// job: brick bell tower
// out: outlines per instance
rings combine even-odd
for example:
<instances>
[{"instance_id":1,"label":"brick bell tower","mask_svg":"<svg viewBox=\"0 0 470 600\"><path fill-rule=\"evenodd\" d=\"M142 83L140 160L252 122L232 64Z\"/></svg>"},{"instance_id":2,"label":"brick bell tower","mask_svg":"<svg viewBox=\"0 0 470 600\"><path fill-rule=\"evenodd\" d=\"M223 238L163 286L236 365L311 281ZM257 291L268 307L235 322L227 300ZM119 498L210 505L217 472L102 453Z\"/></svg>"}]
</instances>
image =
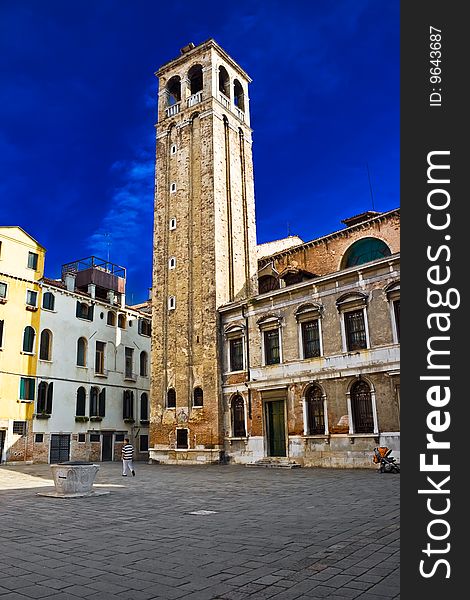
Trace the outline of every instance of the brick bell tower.
<instances>
[{"instance_id":1,"label":"brick bell tower","mask_svg":"<svg viewBox=\"0 0 470 600\"><path fill-rule=\"evenodd\" d=\"M156 126L156 183L154 229L151 421L149 454L152 461L171 463L185 461L198 463L217 462L223 449L223 410L221 390L222 341L217 310L221 305L257 294L257 267L254 194L248 88L251 79L212 38L198 46L190 44L180 51L180 56L161 67L156 75L159 79L158 122Z\"/></svg>"}]
</instances>

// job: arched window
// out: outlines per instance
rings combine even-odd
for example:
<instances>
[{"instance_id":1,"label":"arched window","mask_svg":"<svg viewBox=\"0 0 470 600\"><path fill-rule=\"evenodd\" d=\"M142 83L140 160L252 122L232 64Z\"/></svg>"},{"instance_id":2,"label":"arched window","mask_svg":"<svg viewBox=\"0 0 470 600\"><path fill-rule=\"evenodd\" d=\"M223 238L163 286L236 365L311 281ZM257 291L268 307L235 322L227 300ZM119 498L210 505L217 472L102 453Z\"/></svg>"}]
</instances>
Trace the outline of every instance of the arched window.
<instances>
[{"instance_id":1,"label":"arched window","mask_svg":"<svg viewBox=\"0 0 470 600\"><path fill-rule=\"evenodd\" d=\"M173 76L168 82L166 87L168 94L168 106L171 106L181 101L181 81L179 76Z\"/></svg>"},{"instance_id":2,"label":"arched window","mask_svg":"<svg viewBox=\"0 0 470 600\"><path fill-rule=\"evenodd\" d=\"M243 399L240 395L236 395L232 400L231 405L232 427L232 433L233 437L246 437L245 412L244 403Z\"/></svg>"},{"instance_id":3,"label":"arched window","mask_svg":"<svg viewBox=\"0 0 470 600\"><path fill-rule=\"evenodd\" d=\"M176 392L174 388L169 388L167 392L167 408L176 408Z\"/></svg>"},{"instance_id":4,"label":"arched window","mask_svg":"<svg viewBox=\"0 0 470 600\"><path fill-rule=\"evenodd\" d=\"M236 79L234 81L234 103L237 108L244 112L245 110L244 93L243 88L240 82Z\"/></svg>"},{"instance_id":5,"label":"arched window","mask_svg":"<svg viewBox=\"0 0 470 600\"><path fill-rule=\"evenodd\" d=\"M118 317L118 327L124 329L126 328L126 318L124 314L119 314Z\"/></svg>"},{"instance_id":6,"label":"arched window","mask_svg":"<svg viewBox=\"0 0 470 600\"><path fill-rule=\"evenodd\" d=\"M31 326L27 326L24 330L23 339L23 352L33 353L35 336L35 330Z\"/></svg>"},{"instance_id":7,"label":"arched window","mask_svg":"<svg viewBox=\"0 0 470 600\"><path fill-rule=\"evenodd\" d=\"M92 387L90 391L90 417L105 417L105 403L106 389L104 388L100 391L99 387Z\"/></svg>"},{"instance_id":8,"label":"arched window","mask_svg":"<svg viewBox=\"0 0 470 600\"><path fill-rule=\"evenodd\" d=\"M277 289L279 289L279 282L277 278L271 275L266 275L261 277L260 277L258 282L259 286L259 292L260 294Z\"/></svg>"},{"instance_id":9,"label":"arched window","mask_svg":"<svg viewBox=\"0 0 470 600\"><path fill-rule=\"evenodd\" d=\"M198 64L191 67L188 72L188 77L190 84L190 93L192 96L203 89L203 74L201 65Z\"/></svg>"},{"instance_id":10,"label":"arched window","mask_svg":"<svg viewBox=\"0 0 470 600\"><path fill-rule=\"evenodd\" d=\"M77 344L77 366L86 367L87 361L86 359L87 355L87 340L82 337L78 339Z\"/></svg>"},{"instance_id":11,"label":"arched window","mask_svg":"<svg viewBox=\"0 0 470 600\"><path fill-rule=\"evenodd\" d=\"M146 377L148 374L148 357L147 352L143 351L140 354L140 375Z\"/></svg>"},{"instance_id":12,"label":"arched window","mask_svg":"<svg viewBox=\"0 0 470 600\"><path fill-rule=\"evenodd\" d=\"M359 380L351 387L351 404L353 427L355 433L374 433L374 425L372 401L370 386L365 380Z\"/></svg>"},{"instance_id":13,"label":"arched window","mask_svg":"<svg viewBox=\"0 0 470 600\"><path fill-rule=\"evenodd\" d=\"M115 326L116 324L116 314L112 311L108 311L107 316L107 324L111 326Z\"/></svg>"},{"instance_id":14,"label":"arched window","mask_svg":"<svg viewBox=\"0 0 470 600\"><path fill-rule=\"evenodd\" d=\"M142 393L140 399L140 421L148 421L149 417L149 406L148 397L147 393Z\"/></svg>"},{"instance_id":15,"label":"arched window","mask_svg":"<svg viewBox=\"0 0 470 600\"><path fill-rule=\"evenodd\" d=\"M38 388L37 409L37 413L42 414L52 414L53 385L53 383L48 383L43 381L39 383Z\"/></svg>"},{"instance_id":16,"label":"arched window","mask_svg":"<svg viewBox=\"0 0 470 600\"><path fill-rule=\"evenodd\" d=\"M391 255L390 248L381 240L376 238L368 237L354 242L347 250L342 260L342 268L352 267Z\"/></svg>"},{"instance_id":17,"label":"arched window","mask_svg":"<svg viewBox=\"0 0 470 600\"><path fill-rule=\"evenodd\" d=\"M203 391L200 387L196 387L194 390L193 395L193 407L202 407L203 405Z\"/></svg>"},{"instance_id":18,"label":"arched window","mask_svg":"<svg viewBox=\"0 0 470 600\"><path fill-rule=\"evenodd\" d=\"M84 387L80 387L77 389L76 406L76 416L85 416L86 414L86 391Z\"/></svg>"},{"instance_id":19,"label":"arched window","mask_svg":"<svg viewBox=\"0 0 470 600\"><path fill-rule=\"evenodd\" d=\"M305 400L306 402L307 428L307 435L314 435L325 434L325 428L324 407L322 390L317 386L315 385L310 387L307 391Z\"/></svg>"},{"instance_id":20,"label":"arched window","mask_svg":"<svg viewBox=\"0 0 470 600\"><path fill-rule=\"evenodd\" d=\"M43 360L50 361L52 353L52 333L46 329L41 332L40 341L39 359Z\"/></svg>"},{"instance_id":21,"label":"arched window","mask_svg":"<svg viewBox=\"0 0 470 600\"><path fill-rule=\"evenodd\" d=\"M230 98L230 82L228 73L224 66L219 66L219 72L218 83L219 91L223 94L228 98Z\"/></svg>"},{"instance_id":22,"label":"arched window","mask_svg":"<svg viewBox=\"0 0 470 600\"><path fill-rule=\"evenodd\" d=\"M133 390L124 390L123 395L123 419L134 419L134 394Z\"/></svg>"},{"instance_id":23,"label":"arched window","mask_svg":"<svg viewBox=\"0 0 470 600\"><path fill-rule=\"evenodd\" d=\"M43 303L42 305L44 309L50 310L54 310L55 300L55 299L54 295L50 292L46 292L43 296Z\"/></svg>"}]
</instances>

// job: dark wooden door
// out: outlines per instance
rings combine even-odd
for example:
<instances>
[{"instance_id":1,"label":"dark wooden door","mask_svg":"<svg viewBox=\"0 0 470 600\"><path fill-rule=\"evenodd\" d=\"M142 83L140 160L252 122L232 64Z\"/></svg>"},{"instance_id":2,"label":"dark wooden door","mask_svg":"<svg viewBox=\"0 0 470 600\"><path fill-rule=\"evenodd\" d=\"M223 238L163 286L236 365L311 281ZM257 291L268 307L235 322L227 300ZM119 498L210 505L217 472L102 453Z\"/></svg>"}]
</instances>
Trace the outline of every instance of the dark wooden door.
<instances>
[{"instance_id":1,"label":"dark wooden door","mask_svg":"<svg viewBox=\"0 0 470 600\"><path fill-rule=\"evenodd\" d=\"M4 444L6 435L6 431L4 430L0 430L0 464L2 461L4 447Z\"/></svg>"},{"instance_id":2,"label":"dark wooden door","mask_svg":"<svg viewBox=\"0 0 470 600\"><path fill-rule=\"evenodd\" d=\"M283 457L287 455L286 450L285 427L285 411L283 399L278 401L270 401L265 403L266 416L267 440L268 456L277 457Z\"/></svg>"},{"instance_id":3,"label":"dark wooden door","mask_svg":"<svg viewBox=\"0 0 470 600\"><path fill-rule=\"evenodd\" d=\"M102 461L112 461L113 449L113 444L112 442L113 438L113 434L109 432L110 433L102 433Z\"/></svg>"}]
</instances>

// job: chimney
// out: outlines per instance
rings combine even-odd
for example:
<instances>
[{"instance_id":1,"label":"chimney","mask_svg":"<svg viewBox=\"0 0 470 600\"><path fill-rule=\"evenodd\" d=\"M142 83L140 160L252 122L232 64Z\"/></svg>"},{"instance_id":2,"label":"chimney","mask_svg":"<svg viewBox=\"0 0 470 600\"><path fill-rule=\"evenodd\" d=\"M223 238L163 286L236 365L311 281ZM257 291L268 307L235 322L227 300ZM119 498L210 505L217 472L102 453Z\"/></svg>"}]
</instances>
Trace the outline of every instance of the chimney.
<instances>
[{"instance_id":1,"label":"chimney","mask_svg":"<svg viewBox=\"0 0 470 600\"><path fill-rule=\"evenodd\" d=\"M67 291L73 292L75 289L75 285L76 273L72 272L67 272L65 275L65 284Z\"/></svg>"},{"instance_id":2,"label":"chimney","mask_svg":"<svg viewBox=\"0 0 470 600\"><path fill-rule=\"evenodd\" d=\"M88 293L92 299L95 299L96 285L92 283L91 283L89 284L88 285Z\"/></svg>"}]
</instances>

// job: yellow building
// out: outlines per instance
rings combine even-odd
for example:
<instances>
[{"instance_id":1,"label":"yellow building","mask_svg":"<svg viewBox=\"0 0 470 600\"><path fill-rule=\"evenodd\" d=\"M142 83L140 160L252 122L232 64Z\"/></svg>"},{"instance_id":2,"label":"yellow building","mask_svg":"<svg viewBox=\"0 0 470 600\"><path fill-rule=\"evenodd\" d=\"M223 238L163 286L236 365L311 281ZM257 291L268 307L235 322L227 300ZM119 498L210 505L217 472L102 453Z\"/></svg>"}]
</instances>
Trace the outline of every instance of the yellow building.
<instances>
[{"instance_id":1,"label":"yellow building","mask_svg":"<svg viewBox=\"0 0 470 600\"><path fill-rule=\"evenodd\" d=\"M39 282L44 272L45 249L21 228L16 226L0 227L0 452L1 462L32 461L32 448L28 447L28 432L32 426L34 407L41 299L41 290Z\"/></svg>"}]
</instances>

